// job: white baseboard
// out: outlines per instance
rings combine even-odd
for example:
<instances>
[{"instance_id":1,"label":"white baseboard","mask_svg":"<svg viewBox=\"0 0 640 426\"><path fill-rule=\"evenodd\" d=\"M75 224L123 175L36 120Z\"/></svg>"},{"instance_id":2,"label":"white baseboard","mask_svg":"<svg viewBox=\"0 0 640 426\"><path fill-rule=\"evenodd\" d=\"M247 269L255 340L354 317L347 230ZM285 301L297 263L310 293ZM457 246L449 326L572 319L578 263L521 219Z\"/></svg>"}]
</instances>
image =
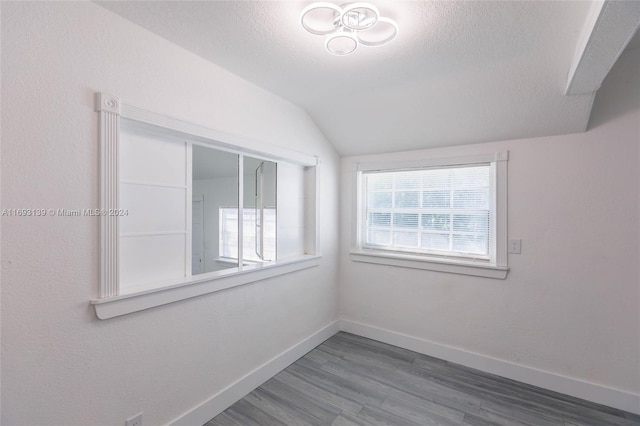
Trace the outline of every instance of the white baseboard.
<instances>
[{"instance_id":1,"label":"white baseboard","mask_svg":"<svg viewBox=\"0 0 640 426\"><path fill-rule=\"evenodd\" d=\"M340 330L448 361L514 380L601 404L633 413L640 414L640 395L627 392L537 369L444 345L373 326L344 319L340 319Z\"/></svg>"},{"instance_id":2,"label":"white baseboard","mask_svg":"<svg viewBox=\"0 0 640 426\"><path fill-rule=\"evenodd\" d=\"M208 400L179 417L169 424L173 426L201 426L253 390L307 353L333 335L339 331L339 321L335 321L276 356L208 399Z\"/></svg>"},{"instance_id":3,"label":"white baseboard","mask_svg":"<svg viewBox=\"0 0 640 426\"><path fill-rule=\"evenodd\" d=\"M201 426L253 390L339 331L343 331L382 342L514 380L634 413L640 414L640 395L627 392L502 360L425 340L393 331L345 319L331 323L273 358L211 397L206 401L171 422L171 426Z\"/></svg>"}]
</instances>

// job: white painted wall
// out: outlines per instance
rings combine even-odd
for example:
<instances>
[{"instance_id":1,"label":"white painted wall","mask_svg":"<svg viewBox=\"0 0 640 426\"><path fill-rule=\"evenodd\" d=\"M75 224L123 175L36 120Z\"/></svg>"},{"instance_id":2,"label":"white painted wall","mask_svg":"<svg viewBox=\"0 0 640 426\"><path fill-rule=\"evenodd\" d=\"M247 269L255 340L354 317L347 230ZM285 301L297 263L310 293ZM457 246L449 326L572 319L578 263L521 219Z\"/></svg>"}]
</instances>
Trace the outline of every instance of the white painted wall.
<instances>
[{"instance_id":1,"label":"white painted wall","mask_svg":"<svg viewBox=\"0 0 640 426\"><path fill-rule=\"evenodd\" d=\"M351 262L348 256L350 247L352 199L352 162L409 158L415 159L421 152L389 154L382 156L348 157L342 159L340 294L340 311L342 318L486 356L635 394L640 394L639 234L640 50L626 55L612 71L597 96L590 131L580 134L491 143L430 150L427 154L441 157L509 150L508 177L509 237L522 239L522 255L508 255L511 269L506 281Z\"/></svg>"},{"instance_id":2,"label":"white painted wall","mask_svg":"<svg viewBox=\"0 0 640 426\"><path fill-rule=\"evenodd\" d=\"M128 103L213 128L319 156L322 162L321 191L321 241L324 257L319 267L104 321L97 320L88 301L98 295L98 219L87 217L2 218L2 424L118 425L143 410L145 426L170 422L266 361L337 319L337 155L303 110L158 37L89 2L46 3L2 2L2 208L94 208L98 206L98 170L97 115L93 110L93 92L104 91L122 96Z\"/></svg>"}]
</instances>

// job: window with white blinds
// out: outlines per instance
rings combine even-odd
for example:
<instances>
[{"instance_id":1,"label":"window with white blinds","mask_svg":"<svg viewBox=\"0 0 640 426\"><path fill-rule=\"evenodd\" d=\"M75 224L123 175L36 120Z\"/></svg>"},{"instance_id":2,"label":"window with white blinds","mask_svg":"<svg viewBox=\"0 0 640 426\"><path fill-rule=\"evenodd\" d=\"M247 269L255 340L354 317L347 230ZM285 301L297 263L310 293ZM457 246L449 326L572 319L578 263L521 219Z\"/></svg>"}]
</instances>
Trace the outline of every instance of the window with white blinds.
<instances>
[{"instance_id":1,"label":"window with white blinds","mask_svg":"<svg viewBox=\"0 0 640 426\"><path fill-rule=\"evenodd\" d=\"M362 173L363 204L362 233L362 247L366 248L490 260L491 253L492 212L491 164L478 164L458 167L445 167L392 171L371 171Z\"/></svg>"},{"instance_id":2,"label":"window with white blinds","mask_svg":"<svg viewBox=\"0 0 640 426\"><path fill-rule=\"evenodd\" d=\"M351 261L503 279L508 271L507 240L507 172L508 152L490 152L452 157L431 157L426 150L385 156L368 156L365 162L354 162L354 197L352 245L350 255Z\"/></svg>"}]
</instances>

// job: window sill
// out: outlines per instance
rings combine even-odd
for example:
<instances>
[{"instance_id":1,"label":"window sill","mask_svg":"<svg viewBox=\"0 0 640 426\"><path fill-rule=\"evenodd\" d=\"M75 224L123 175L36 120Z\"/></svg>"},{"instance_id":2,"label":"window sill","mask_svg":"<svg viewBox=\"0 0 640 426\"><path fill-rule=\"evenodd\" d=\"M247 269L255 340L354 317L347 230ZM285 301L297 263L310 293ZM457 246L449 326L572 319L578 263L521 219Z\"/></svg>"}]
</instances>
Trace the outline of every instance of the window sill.
<instances>
[{"instance_id":1,"label":"window sill","mask_svg":"<svg viewBox=\"0 0 640 426\"><path fill-rule=\"evenodd\" d=\"M317 255L304 255L266 264L255 264L243 267L242 270L231 269L193 276L172 284L159 288L136 293L100 299L91 300L90 304L94 306L96 314L99 319L107 319L171 303L270 278L313 267L319 265L321 256Z\"/></svg>"},{"instance_id":2,"label":"window sill","mask_svg":"<svg viewBox=\"0 0 640 426\"><path fill-rule=\"evenodd\" d=\"M428 270L441 272L475 276L498 279L505 279L509 270L509 267L504 267L458 260L444 259L407 254L391 253L377 251L361 250L357 250L350 253L350 257L352 261L416 269Z\"/></svg>"},{"instance_id":3,"label":"window sill","mask_svg":"<svg viewBox=\"0 0 640 426\"><path fill-rule=\"evenodd\" d=\"M236 258L223 257L219 257L214 259L216 262L233 265L237 265L238 263L238 259ZM249 266L262 263L264 262L260 262L251 260L244 259L244 266Z\"/></svg>"}]
</instances>

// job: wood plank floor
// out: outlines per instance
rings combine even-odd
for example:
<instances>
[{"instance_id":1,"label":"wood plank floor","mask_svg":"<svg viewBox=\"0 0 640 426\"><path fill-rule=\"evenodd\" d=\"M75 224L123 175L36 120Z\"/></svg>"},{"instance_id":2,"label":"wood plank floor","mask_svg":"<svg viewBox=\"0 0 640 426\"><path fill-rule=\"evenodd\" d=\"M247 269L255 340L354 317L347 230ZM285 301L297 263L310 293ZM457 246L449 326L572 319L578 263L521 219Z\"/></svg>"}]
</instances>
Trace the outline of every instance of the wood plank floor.
<instances>
[{"instance_id":1,"label":"wood plank floor","mask_svg":"<svg viewBox=\"0 0 640 426\"><path fill-rule=\"evenodd\" d=\"M332 337L210 421L205 426L240 425L244 426L309 425L355 426L380 425L524 425L541 426L548 425L577 426L640 425L640 416L506 379L361 337L341 332Z\"/></svg>"}]
</instances>

